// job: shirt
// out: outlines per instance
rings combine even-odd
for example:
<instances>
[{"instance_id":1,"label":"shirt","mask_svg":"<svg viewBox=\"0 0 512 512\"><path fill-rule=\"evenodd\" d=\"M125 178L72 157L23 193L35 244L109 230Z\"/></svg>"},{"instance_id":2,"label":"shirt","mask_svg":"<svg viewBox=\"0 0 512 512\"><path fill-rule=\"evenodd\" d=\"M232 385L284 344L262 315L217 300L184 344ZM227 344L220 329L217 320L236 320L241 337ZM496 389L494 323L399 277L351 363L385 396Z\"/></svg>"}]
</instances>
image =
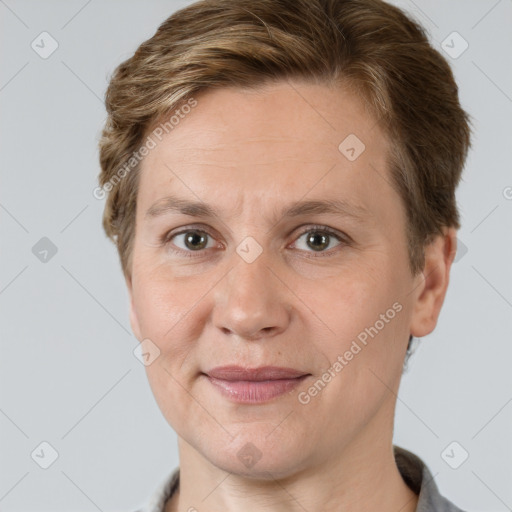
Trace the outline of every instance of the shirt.
<instances>
[{"instance_id":1,"label":"shirt","mask_svg":"<svg viewBox=\"0 0 512 512\"><path fill-rule=\"evenodd\" d=\"M405 482L413 492L419 496L416 512L464 512L441 495L428 468L420 458L411 452L397 446L393 446L395 460L400 473ZM176 468L173 472L164 479L156 489L144 509L136 512L164 512L166 501L177 491L179 484L179 468Z\"/></svg>"}]
</instances>

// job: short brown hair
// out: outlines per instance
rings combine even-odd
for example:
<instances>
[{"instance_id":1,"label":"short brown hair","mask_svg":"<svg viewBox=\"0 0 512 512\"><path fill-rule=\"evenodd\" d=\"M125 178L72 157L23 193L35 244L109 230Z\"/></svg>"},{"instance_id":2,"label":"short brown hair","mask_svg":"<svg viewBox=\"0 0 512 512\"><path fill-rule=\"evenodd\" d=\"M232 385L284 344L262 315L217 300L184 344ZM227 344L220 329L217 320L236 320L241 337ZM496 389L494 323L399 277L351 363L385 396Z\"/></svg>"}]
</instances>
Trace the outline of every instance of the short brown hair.
<instances>
[{"instance_id":1,"label":"short brown hair","mask_svg":"<svg viewBox=\"0 0 512 512\"><path fill-rule=\"evenodd\" d=\"M445 226L460 227L455 194L470 143L468 115L460 106L457 87L450 67L442 55L430 45L422 28L399 9L379 0L202 0L176 12L161 24L153 37L141 44L133 56L120 64L114 72L106 93L107 120L99 143L101 171L99 178L100 186L108 192L102 223L107 234L116 243L124 274L131 275L131 258L134 236L139 164L119 180L119 171L138 149L152 126L201 91L226 86L257 87L269 82L294 78L328 84L344 84L360 94L391 141L389 164L392 183L402 198L407 214L406 230L411 273L416 274L424 267L424 247Z\"/></svg>"}]
</instances>

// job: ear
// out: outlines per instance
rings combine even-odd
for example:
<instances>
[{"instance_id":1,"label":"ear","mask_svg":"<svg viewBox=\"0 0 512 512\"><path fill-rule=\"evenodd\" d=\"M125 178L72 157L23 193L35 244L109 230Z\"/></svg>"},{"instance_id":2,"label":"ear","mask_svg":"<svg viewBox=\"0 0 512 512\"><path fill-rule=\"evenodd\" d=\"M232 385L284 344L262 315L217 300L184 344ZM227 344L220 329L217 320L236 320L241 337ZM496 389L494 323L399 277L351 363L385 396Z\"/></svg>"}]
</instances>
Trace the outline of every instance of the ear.
<instances>
[{"instance_id":1,"label":"ear","mask_svg":"<svg viewBox=\"0 0 512 512\"><path fill-rule=\"evenodd\" d=\"M457 244L456 237L456 228L443 228L443 235L438 235L425 249L425 266L417 280L418 284L415 293L415 300L411 322L411 334L415 337L422 337L432 332L435 328L446 293L449 282L450 269L456 253Z\"/></svg>"},{"instance_id":2,"label":"ear","mask_svg":"<svg viewBox=\"0 0 512 512\"><path fill-rule=\"evenodd\" d=\"M136 309L134 304L133 295L132 279L131 275L125 275L125 280L129 296L130 308L129 316L130 318L130 324L133 332L136 338L140 341L142 341L142 338Z\"/></svg>"}]
</instances>

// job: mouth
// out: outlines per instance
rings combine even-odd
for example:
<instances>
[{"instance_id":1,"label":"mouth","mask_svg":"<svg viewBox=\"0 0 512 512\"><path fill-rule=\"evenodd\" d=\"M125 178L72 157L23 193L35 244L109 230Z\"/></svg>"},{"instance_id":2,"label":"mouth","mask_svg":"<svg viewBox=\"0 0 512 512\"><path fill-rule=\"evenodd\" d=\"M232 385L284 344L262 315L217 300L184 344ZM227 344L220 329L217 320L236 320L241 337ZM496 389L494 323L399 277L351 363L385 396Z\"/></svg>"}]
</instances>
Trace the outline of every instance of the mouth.
<instances>
[{"instance_id":1,"label":"mouth","mask_svg":"<svg viewBox=\"0 0 512 512\"><path fill-rule=\"evenodd\" d=\"M237 366L224 366L214 368L203 374L221 395L236 403L251 404L256 404L268 402L275 398L293 390L305 379L312 374L290 368L268 366L250 369Z\"/></svg>"}]
</instances>

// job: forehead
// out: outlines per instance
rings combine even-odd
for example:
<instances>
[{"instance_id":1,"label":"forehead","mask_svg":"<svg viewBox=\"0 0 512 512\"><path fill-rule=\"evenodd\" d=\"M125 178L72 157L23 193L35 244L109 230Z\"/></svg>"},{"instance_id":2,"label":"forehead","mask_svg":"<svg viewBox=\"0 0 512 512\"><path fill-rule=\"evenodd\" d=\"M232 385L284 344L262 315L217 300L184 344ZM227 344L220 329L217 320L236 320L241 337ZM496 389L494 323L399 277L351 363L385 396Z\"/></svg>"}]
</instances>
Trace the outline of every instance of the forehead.
<instances>
[{"instance_id":1,"label":"forehead","mask_svg":"<svg viewBox=\"0 0 512 512\"><path fill-rule=\"evenodd\" d=\"M299 139L305 149L322 152L327 148L338 150L339 143L351 134L374 145L384 138L379 130L374 130L377 122L367 111L362 99L341 85L333 86L289 81L263 85L254 90L229 87L208 90L196 96L197 105L178 117L171 112L168 118L173 117L174 126L162 137L169 142L172 138L173 150L195 150L234 151L239 144L245 144L244 151L252 151L250 147L262 142L279 144L280 150L297 149L294 145ZM191 136L200 140L202 147L192 145Z\"/></svg>"},{"instance_id":2,"label":"forehead","mask_svg":"<svg viewBox=\"0 0 512 512\"><path fill-rule=\"evenodd\" d=\"M197 103L188 113L174 118L179 121L158 140L153 136L157 143L142 163L138 202L148 208L168 193L193 199L204 198L205 193L214 201L228 203L240 213L251 197L261 202L264 197L272 197L274 202L289 199L296 200L306 195L344 194L344 201L352 197L354 204L370 207L389 180L385 177L388 148L388 141L360 98L342 87L294 82L281 82L261 87L256 90L229 88L210 90L195 96Z\"/></svg>"}]
</instances>

